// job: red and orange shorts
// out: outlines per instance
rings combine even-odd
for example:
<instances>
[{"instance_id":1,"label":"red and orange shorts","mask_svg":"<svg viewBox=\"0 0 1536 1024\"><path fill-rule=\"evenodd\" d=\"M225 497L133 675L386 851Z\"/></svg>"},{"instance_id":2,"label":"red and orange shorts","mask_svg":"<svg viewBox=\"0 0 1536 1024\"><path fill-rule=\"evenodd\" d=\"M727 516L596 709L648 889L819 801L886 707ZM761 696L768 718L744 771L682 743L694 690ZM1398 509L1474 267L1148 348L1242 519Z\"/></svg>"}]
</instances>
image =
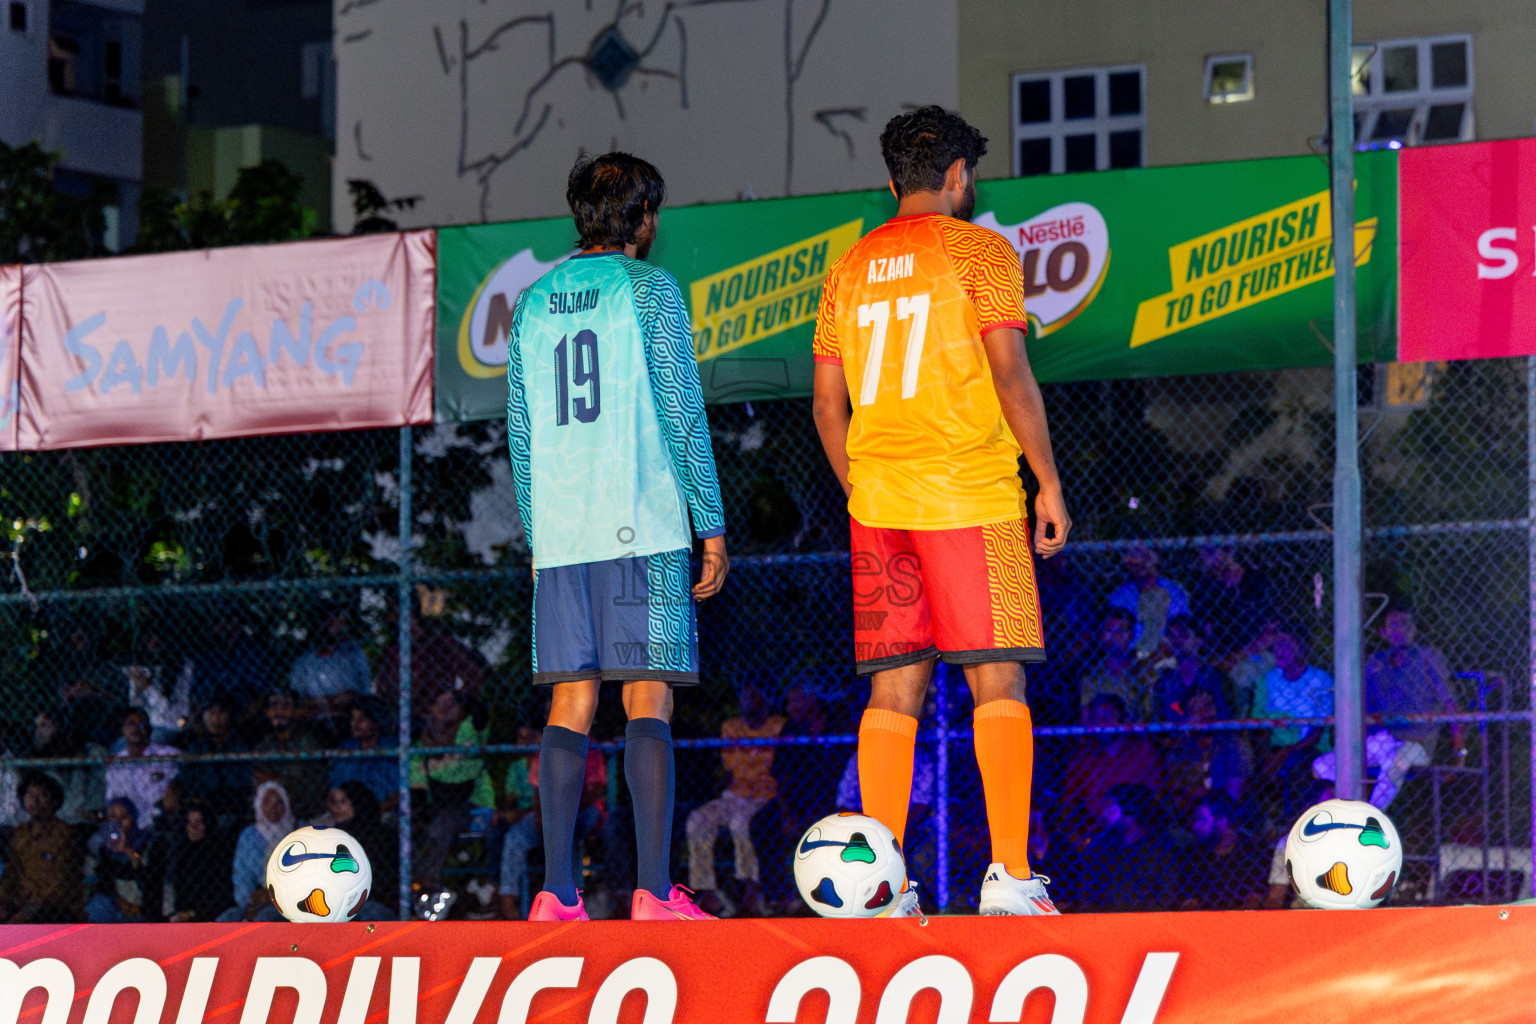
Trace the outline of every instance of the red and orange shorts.
<instances>
[{"instance_id":1,"label":"red and orange shorts","mask_svg":"<svg viewBox=\"0 0 1536 1024\"><path fill-rule=\"evenodd\" d=\"M1019 520L948 530L911 530L869 527L851 519L852 578L856 669L862 675L916 663L937 656L951 664L1045 661L1040 604L1026 522Z\"/></svg>"}]
</instances>

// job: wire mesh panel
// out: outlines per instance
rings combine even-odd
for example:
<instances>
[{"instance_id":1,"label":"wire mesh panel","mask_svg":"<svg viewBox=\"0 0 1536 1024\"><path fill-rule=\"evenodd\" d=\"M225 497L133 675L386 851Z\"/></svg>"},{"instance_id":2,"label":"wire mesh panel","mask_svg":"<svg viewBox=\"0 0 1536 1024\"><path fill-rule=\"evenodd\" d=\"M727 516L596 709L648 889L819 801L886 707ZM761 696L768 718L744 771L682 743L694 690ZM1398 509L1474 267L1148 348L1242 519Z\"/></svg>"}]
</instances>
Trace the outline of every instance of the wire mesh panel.
<instances>
[{"instance_id":1,"label":"wire mesh panel","mask_svg":"<svg viewBox=\"0 0 1536 1024\"><path fill-rule=\"evenodd\" d=\"M351 823L377 864L374 914L394 914L393 881L403 870L429 916L521 915L543 878L533 759L549 696L530 682L532 582L500 423L489 422L412 429L407 477L395 430L0 455L0 512L10 551L0 602L0 814L8 866L25 860L26 824L49 802L70 831L69 886L26 889L16 869L0 875L0 910L8 916L149 920L264 915L256 865L289 820ZM1037 737L1030 856L1064 906L1086 909L1283 906L1290 901L1276 844L1299 812L1328 788L1331 697L1331 390L1326 370L1051 385L1044 392L1075 532L1064 555L1037 564L1050 660L1028 671ZM1437 723L1368 724L1366 792L1398 823L1408 855L1397 899L1410 902L1497 901L1530 889L1529 571L1525 364L1522 360L1361 371L1366 547L1368 713L1441 715ZM673 875L723 913L801 913L789 852L803 828L827 812L860 807L854 736L869 687L853 674L848 515L804 400L712 407L710 418L734 564L723 593L698 607L702 685L678 693ZM963 672L940 672L922 722L905 852L929 909L971 909L992 852ZM622 709L604 693L578 823L578 852L593 913L623 915L634 880L633 822L624 778ZM412 756L398 759L402 678ZM126 872L130 846L150 874Z\"/></svg>"}]
</instances>

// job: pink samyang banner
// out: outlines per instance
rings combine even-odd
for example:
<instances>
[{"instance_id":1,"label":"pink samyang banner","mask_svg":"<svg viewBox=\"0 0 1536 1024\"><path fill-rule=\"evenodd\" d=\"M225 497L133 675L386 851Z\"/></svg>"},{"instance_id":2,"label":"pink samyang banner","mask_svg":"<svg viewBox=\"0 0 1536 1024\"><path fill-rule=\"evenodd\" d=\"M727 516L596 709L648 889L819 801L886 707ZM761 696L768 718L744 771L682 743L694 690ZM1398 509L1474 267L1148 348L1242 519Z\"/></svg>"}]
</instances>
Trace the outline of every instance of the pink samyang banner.
<instances>
[{"instance_id":1,"label":"pink samyang banner","mask_svg":"<svg viewBox=\"0 0 1536 1024\"><path fill-rule=\"evenodd\" d=\"M396 426L430 422L435 273L435 233L413 232L25 267L22 280L21 359L17 440L22 449L46 449Z\"/></svg>"},{"instance_id":2,"label":"pink samyang banner","mask_svg":"<svg viewBox=\"0 0 1536 1024\"><path fill-rule=\"evenodd\" d=\"M1400 209L1399 360L1411 362L1536 355L1536 140L1530 138L1402 150L1399 177Z\"/></svg>"},{"instance_id":3,"label":"pink samyang banner","mask_svg":"<svg viewBox=\"0 0 1536 1024\"><path fill-rule=\"evenodd\" d=\"M16 449L16 427L19 384L19 357L21 298L20 284L22 267L13 265L0 266L0 451L12 451Z\"/></svg>"}]
</instances>

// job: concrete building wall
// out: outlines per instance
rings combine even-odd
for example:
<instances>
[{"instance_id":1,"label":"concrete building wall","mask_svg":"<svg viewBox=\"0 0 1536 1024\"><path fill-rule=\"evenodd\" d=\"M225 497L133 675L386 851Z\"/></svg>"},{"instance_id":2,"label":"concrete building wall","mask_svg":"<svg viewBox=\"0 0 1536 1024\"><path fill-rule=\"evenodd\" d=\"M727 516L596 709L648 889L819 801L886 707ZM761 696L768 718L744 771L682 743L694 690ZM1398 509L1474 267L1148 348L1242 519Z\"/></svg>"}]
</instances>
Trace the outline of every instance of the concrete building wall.
<instances>
[{"instance_id":1,"label":"concrete building wall","mask_svg":"<svg viewBox=\"0 0 1536 1024\"><path fill-rule=\"evenodd\" d=\"M337 0L338 135L333 208L338 229L350 224L346 179L372 179L386 195L423 197L404 217L414 224L470 222L563 214L565 178L577 153L627 149L654 162L666 176L672 204L874 187L886 180L876 141L883 122L906 105L956 105L957 0L886 0L880 3L798 0L625 5L615 21L613 4L537 3L532 0L435 0L431 3L365 5ZM618 72L605 87L599 72L605 67Z\"/></svg>"},{"instance_id":2,"label":"concrete building wall","mask_svg":"<svg viewBox=\"0 0 1536 1024\"><path fill-rule=\"evenodd\" d=\"M1326 9L1325 4L1245 0L963 0L959 12L959 86L961 110L995 142L981 169L988 178L1011 175L1011 83L1013 74L1135 63L1146 66L1147 161L1152 166L1305 153L1326 128ZM1476 137L1489 138L1531 134L1536 126L1536 6L1530 0L1356 0L1354 33L1357 43L1461 33L1473 35ZM1250 102L1212 105L1204 100L1205 58L1228 53L1253 54L1255 94Z\"/></svg>"}]
</instances>

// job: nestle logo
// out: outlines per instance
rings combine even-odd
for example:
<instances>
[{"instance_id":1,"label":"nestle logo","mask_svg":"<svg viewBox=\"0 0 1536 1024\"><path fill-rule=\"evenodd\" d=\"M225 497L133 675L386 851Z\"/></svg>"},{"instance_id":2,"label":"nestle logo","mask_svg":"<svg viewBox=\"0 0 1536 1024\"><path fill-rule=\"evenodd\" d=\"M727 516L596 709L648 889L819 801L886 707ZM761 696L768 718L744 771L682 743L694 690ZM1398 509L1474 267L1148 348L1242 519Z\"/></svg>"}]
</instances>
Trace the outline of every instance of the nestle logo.
<instances>
[{"instance_id":1,"label":"nestle logo","mask_svg":"<svg viewBox=\"0 0 1536 1024\"><path fill-rule=\"evenodd\" d=\"M1021 245L1037 246L1043 244L1081 236L1087 233L1087 226L1082 215L1052 221L1032 223L1021 226L1018 230L1018 235Z\"/></svg>"}]
</instances>

